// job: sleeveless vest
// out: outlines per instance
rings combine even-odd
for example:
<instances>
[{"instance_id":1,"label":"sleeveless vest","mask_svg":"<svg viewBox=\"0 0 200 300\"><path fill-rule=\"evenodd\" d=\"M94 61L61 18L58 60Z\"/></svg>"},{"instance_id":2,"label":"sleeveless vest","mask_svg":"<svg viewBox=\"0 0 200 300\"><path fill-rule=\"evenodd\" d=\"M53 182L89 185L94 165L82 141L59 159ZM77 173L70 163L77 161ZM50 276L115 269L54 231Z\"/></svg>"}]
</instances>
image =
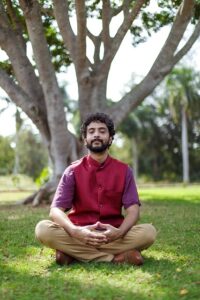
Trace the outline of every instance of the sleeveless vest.
<instances>
[{"instance_id":1,"label":"sleeveless vest","mask_svg":"<svg viewBox=\"0 0 200 300\"><path fill-rule=\"evenodd\" d=\"M107 223L116 227L120 226L124 218L121 213L122 207L122 198L124 190L127 169L127 165L109 156L103 164L100 164L89 156L86 156L71 165L74 171L75 185L75 191L72 209L68 216L73 223L81 226L93 224L99 221L105 224Z\"/></svg>"}]
</instances>

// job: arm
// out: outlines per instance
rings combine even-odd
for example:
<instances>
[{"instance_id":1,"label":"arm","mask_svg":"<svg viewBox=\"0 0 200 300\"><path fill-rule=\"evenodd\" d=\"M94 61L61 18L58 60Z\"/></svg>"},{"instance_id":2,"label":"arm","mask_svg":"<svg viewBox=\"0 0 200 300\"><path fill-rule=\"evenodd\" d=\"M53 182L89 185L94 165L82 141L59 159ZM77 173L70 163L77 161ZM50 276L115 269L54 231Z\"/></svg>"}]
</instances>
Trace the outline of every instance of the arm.
<instances>
[{"instance_id":1,"label":"arm","mask_svg":"<svg viewBox=\"0 0 200 300\"><path fill-rule=\"evenodd\" d=\"M50 211L50 217L54 222L58 224L62 227L63 227L66 232L67 232L72 236L76 226L73 224L64 211L64 208L54 207L52 207Z\"/></svg>"},{"instance_id":2,"label":"arm","mask_svg":"<svg viewBox=\"0 0 200 300\"><path fill-rule=\"evenodd\" d=\"M54 222L55 222L65 229L64 230L68 233L68 234L74 238L75 238L86 244L93 246L98 246L107 242L107 237L103 234L105 233L97 233L94 231L97 227L98 225L97 224L85 226L78 226L74 225L65 213L63 208L53 207L50 211L50 216Z\"/></svg>"},{"instance_id":3,"label":"arm","mask_svg":"<svg viewBox=\"0 0 200 300\"><path fill-rule=\"evenodd\" d=\"M140 212L139 209L139 205L135 204L136 205L132 205L126 209L126 215L124 220L119 228L120 232L120 237L124 236L132 226L136 224L139 219Z\"/></svg>"}]
</instances>

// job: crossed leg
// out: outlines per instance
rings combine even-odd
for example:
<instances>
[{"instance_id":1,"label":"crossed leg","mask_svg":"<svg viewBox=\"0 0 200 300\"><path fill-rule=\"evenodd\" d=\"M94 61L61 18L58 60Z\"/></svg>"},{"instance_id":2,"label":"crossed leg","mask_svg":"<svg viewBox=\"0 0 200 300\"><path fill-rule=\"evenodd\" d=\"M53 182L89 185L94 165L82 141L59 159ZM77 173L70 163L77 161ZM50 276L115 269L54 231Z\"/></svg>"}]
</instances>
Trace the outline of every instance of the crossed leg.
<instances>
[{"instance_id":1,"label":"crossed leg","mask_svg":"<svg viewBox=\"0 0 200 300\"><path fill-rule=\"evenodd\" d=\"M61 227L57 224L49 220L44 220L37 223L35 231L36 237L41 243L50 248L60 250L60 251L73 257L77 260L85 262L92 261L103 261L107 262L112 261L115 255L131 249L136 249L140 251L147 248L154 243L156 236L156 229L150 224L142 224L133 226L127 233L124 237L117 240L101 246L97 248L87 245L76 239L72 237Z\"/></svg>"}]
</instances>

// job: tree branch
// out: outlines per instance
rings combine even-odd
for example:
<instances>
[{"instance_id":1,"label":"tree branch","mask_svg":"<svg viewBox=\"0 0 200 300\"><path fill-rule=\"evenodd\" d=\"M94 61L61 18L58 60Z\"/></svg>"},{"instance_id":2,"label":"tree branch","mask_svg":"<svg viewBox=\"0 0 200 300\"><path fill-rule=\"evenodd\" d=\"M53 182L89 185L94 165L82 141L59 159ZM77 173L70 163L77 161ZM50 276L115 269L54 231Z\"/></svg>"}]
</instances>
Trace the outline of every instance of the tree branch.
<instances>
[{"instance_id":1,"label":"tree branch","mask_svg":"<svg viewBox=\"0 0 200 300\"><path fill-rule=\"evenodd\" d=\"M151 72L155 74L155 76L163 76L162 74L166 75L173 66L173 61L174 55L179 44L188 25L192 16L194 5L194 1L188 1L184 0L181 6L180 6L168 37L164 45L154 63L150 71L148 72Z\"/></svg>"},{"instance_id":2,"label":"tree branch","mask_svg":"<svg viewBox=\"0 0 200 300\"><path fill-rule=\"evenodd\" d=\"M33 93L32 98L26 94L22 88L18 85L9 77L5 71L1 70L0 71L0 85L5 91L13 102L23 110L38 128L43 136L44 140L45 139L46 143L48 143L50 139L49 130L47 124L47 120L43 110L40 109L34 102L34 95Z\"/></svg>"},{"instance_id":3,"label":"tree branch","mask_svg":"<svg viewBox=\"0 0 200 300\"><path fill-rule=\"evenodd\" d=\"M18 40L21 45L24 49L25 52L26 50L26 45L25 41L23 37L23 26L20 21L13 8L12 3L10 0L6 0L7 6L7 8L8 14L12 22L12 27L16 33L17 37Z\"/></svg>"},{"instance_id":4,"label":"tree branch","mask_svg":"<svg viewBox=\"0 0 200 300\"><path fill-rule=\"evenodd\" d=\"M84 70L84 74L85 72L85 68L87 59L86 58L86 16L85 1L81 0L76 0L75 3L76 10L77 26L77 35L76 54L77 58L76 62L77 72L80 73Z\"/></svg>"},{"instance_id":5,"label":"tree branch","mask_svg":"<svg viewBox=\"0 0 200 300\"><path fill-rule=\"evenodd\" d=\"M119 6L118 8L114 9L112 9L112 17L116 16L123 11L123 5Z\"/></svg>"},{"instance_id":6,"label":"tree branch","mask_svg":"<svg viewBox=\"0 0 200 300\"><path fill-rule=\"evenodd\" d=\"M124 20L120 27L119 28L115 36L112 38L111 43L111 47L109 52L107 52L102 64L101 69L109 69L112 61L114 58L125 36L131 25L139 13L142 7L145 2L145 0L137 0L134 5L131 11L130 12L126 11L126 13L124 15ZM122 8L125 9L125 7Z\"/></svg>"},{"instance_id":7,"label":"tree branch","mask_svg":"<svg viewBox=\"0 0 200 300\"><path fill-rule=\"evenodd\" d=\"M46 115L46 110L43 93L38 79L34 71L34 69L29 60L23 47L20 47L21 44L19 44L15 32L9 27L0 27L0 42L1 48L5 51L9 58L13 68L15 76L20 86L22 86L27 95L31 97L34 95L34 104L43 107L44 112ZM13 42L16 45L13 48Z\"/></svg>"},{"instance_id":8,"label":"tree branch","mask_svg":"<svg viewBox=\"0 0 200 300\"><path fill-rule=\"evenodd\" d=\"M199 38L200 34L200 18L192 34L186 43L176 54L173 59L173 65L174 65L190 50L197 39Z\"/></svg>"},{"instance_id":9,"label":"tree branch","mask_svg":"<svg viewBox=\"0 0 200 300\"><path fill-rule=\"evenodd\" d=\"M65 44L66 49L70 50L69 51L73 61L75 62L76 60L76 38L73 31L69 20L68 5L68 1L62 0L53 0L54 6L54 12L57 23L64 42Z\"/></svg>"},{"instance_id":10,"label":"tree branch","mask_svg":"<svg viewBox=\"0 0 200 300\"><path fill-rule=\"evenodd\" d=\"M98 36L93 35L87 28L87 35L93 43L94 45L94 53L93 57L94 61L94 64L99 64L100 60L100 48L102 40L101 36L102 34L103 33L98 34L100 35ZM93 69L93 65L90 63L89 63L91 68Z\"/></svg>"},{"instance_id":11,"label":"tree branch","mask_svg":"<svg viewBox=\"0 0 200 300\"><path fill-rule=\"evenodd\" d=\"M104 52L105 52L109 51L110 45L110 40L111 42L110 36L110 32L109 27L111 19L111 13L110 2L109 0L105 0L103 1L102 16L102 26L103 28L102 33L102 37L104 45Z\"/></svg>"},{"instance_id":12,"label":"tree branch","mask_svg":"<svg viewBox=\"0 0 200 300\"><path fill-rule=\"evenodd\" d=\"M125 118L128 113L139 105L154 89L163 79L171 70L176 62L182 57L179 52L174 56L176 50L191 19L194 6L194 1L184 1L179 9L175 20L172 27L169 35L164 45L159 54L152 67L144 79L118 102L107 112L111 114L117 125ZM190 42L195 41L196 37L192 41L190 38ZM197 26L197 31L199 30Z\"/></svg>"}]
</instances>

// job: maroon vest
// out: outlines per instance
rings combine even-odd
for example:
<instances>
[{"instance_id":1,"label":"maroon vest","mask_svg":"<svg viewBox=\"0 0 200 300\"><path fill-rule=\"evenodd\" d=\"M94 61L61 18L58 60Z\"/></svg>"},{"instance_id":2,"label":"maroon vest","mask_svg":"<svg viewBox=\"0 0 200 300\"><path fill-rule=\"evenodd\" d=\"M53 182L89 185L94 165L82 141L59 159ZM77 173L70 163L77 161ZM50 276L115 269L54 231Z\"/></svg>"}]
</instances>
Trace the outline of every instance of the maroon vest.
<instances>
[{"instance_id":1,"label":"maroon vest","mask_svg":"<svg viewBox=\"0 0 200 300\"><path fill-rule=\"evenodd\" d=\"M89 156L85 156L85 157L71 165L74 171L75 183L75 194L72 209L68 215L70 219L74 224L83 226L96 223L98 221L110 224L116 227L120 226L124 218L121 213L122 207L122 199L125 183L126 174L128 166L125 164L109 156L103 164L100 164Z\"/></svg>"}]
</instances>

